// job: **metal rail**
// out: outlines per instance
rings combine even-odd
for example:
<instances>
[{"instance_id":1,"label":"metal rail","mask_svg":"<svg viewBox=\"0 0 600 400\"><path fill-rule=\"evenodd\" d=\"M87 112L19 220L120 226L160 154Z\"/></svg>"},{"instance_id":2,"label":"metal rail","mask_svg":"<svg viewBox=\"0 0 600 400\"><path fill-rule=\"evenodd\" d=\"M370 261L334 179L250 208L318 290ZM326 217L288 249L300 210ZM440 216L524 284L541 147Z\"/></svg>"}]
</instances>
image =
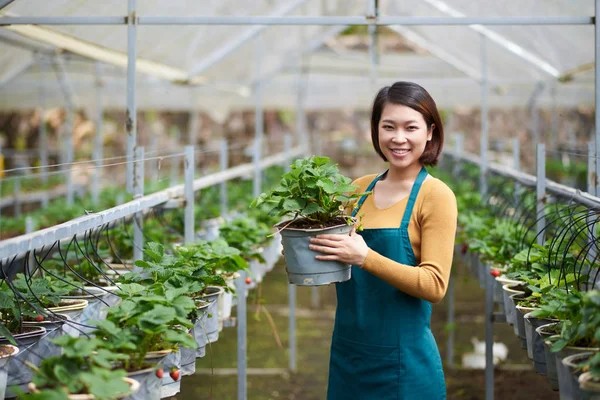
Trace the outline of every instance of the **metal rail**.
<instances>
[{"instance_id":1,"label":"metal rail","mask_svg":"<svg viewBox=\"0 0 600 400\"><path fill-rule=\"evenodd\" d=\"M468 25L523 25L527 26L536 25L589 25L594 23L594 17L590 16L564 17L521 16L511 17L434 17L384 16L375 18L374 16L171 16L167 17L155 16L136 16L136 25L309 25L313 26L336 25L374 25L379 26L398 25L445 26ZM0 26L37 24L38 25L128 25L128 16L105 16L101 17L69 16L38 17L28 16L10 17L0 17Z\"/></svg>"},{"instance_id":2,"label":"metal rail","mask_svg":"<svg viewBox=\"0 0 600 400\"><path fill-rule=\"evenodd\" d=\"M566 197L590 208L600 208L600 198L592 195L586 192L576 189L548 180L546 180L546 192L558 196ZM488 166L488 171L513 179L524 186L536 188L537 182L536 177L496 163L490 163ZM480 157L470 153L457 154L454 150L446 149L444 155L473 164L480 165Z\"/></svg>"}]
</instances>

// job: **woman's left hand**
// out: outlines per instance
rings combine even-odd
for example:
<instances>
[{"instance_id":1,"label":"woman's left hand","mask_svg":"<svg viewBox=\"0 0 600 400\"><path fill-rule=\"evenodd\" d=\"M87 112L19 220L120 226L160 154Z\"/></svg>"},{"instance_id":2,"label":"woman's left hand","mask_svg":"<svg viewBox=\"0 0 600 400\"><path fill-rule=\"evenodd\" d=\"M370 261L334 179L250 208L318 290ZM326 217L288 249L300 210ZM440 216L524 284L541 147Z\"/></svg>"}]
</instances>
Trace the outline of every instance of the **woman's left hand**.
<instances>
[{"instance_id":1,"label":"woman's left hand","mask_svg":"<svg viewBox=\"0 0 600 400\"><path fill-rule=\"evenodd\" d=\"M316 259L332 261L337 261L358 266L362 266L367 256L369 248L361 235L357 234L354 227L349 235L341 234L325 234L319 235L310 238L310 242L309 249L326 254L316 256Z\"/></svg>"}]
</instances>

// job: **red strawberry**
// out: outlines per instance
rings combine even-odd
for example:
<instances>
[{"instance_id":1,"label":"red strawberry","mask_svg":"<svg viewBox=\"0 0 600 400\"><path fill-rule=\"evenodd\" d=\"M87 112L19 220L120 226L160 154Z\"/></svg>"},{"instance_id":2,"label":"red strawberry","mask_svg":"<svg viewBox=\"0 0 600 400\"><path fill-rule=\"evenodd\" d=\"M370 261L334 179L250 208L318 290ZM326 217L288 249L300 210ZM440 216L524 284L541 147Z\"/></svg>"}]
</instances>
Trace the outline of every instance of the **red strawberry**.
<instances>
[{"instance_id":1,"label":"red strawberry","mask_svg":"<svg viewBox=\"0 0 600 400\"><path fill-rule=\"evenodd\" d=\"M492 269L490 272L491 275L495 277L499 277L501 274L501 272L500 271L496 269Z\"/></svg>"},{"instance_id":2,"label":"red strawberry","mask_svg":"<svg viewBox=\"0 0 600 400\"><path fill-rule=\"evenodd\" d=\"M245 281L247 283L245 284L250 284L252 283L252 279L249 277L247 277Z\"/></svg>"},{"instance_id":3,"label":"red strawberry","mask_svg":"<svg viewBox=\"0 0 600 400\"><path fill-rule=\"evenodd\" d=\"M162 379L163 377L163 369L158 369L157 371L156 369L156 374L155 374L157 378Z\"/></svg>"},{"instance_id":4,"label":"red strawberry","mask_svg":"<svg viewBox=\"0 0 600 400\"><path fill-rule=\"evenodd\" d=\"M461 250L461 251L464 256L467 252L469 247L467 243L463 243Z\"/></svg>"},{"instance_id":5,"label":"red strawberry","mask_svg":"<svg viewBox=\"0 0 600 400\"><path fill-rule=\"evenodd\" d=\"M44 321L44 316L40 314L38 314L35 318L35 319L37 322L41 322Z\"/></svg>"},{"instance_id":6,"label":"red strawberry","mask_svg":"<svg viewBox=\"0 0 600 400\"><path fill-rule=\"evenodd\" d=\"M177 369L173 368L170 373L170 377L175 381L178 381L180 377L180 371Z\"/></svg>"}]
</instances>

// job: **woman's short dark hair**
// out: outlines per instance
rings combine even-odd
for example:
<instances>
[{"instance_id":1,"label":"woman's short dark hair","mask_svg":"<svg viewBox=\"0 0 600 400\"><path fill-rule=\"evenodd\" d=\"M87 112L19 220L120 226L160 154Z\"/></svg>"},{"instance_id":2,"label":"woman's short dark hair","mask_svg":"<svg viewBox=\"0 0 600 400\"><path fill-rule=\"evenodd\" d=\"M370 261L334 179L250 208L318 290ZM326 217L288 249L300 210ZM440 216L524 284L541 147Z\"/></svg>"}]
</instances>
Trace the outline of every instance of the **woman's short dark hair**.
<instances>
[{"instance_id":1,"label":"woman's short dark hair","mask_svg":"<svg viewBox=\"0 0 600 400\"><path fill-rule=\"evenodd\" d=\"M403 105L411 108L421 113L426 123L428 129L434 124L435 126L432 133L432 139L428 141L420 160L424 165L433 166L437 164L443 146L444 136L442 122L435 102L429 93L422 87L416 83L399 81L390 86L383 87L378 93L374 101L371 118L371 131L372 141L375 151L382 157L384 161L388 161L382 152L379 143L379 131L378 127L384 107L387 103Z\"/></svg>"}]
</instances>

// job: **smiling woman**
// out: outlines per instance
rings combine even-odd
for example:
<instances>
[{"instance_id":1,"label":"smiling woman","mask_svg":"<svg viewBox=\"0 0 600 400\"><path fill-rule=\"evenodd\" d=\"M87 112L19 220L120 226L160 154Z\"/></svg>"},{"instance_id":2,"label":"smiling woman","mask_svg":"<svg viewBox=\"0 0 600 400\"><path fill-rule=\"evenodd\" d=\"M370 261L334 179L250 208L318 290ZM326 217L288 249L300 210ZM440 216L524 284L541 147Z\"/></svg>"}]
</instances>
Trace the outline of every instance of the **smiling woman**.
<instances>
[{"instance_id":1,"label":"smiling woman","mask_svg":"<svg viewBox=\"0 0 600 400\"><path fill-rule=\"evenodd\" d=\"M360 198L352 215L361 214L364 231L348 235L320 235L312 239L310 247L321 253L317 258L323 260L335 260L353 264L351 280L336 285L338 302L331 350L328 400L347 399L373 400L378 399L446 399L446 392L440 356L430 328L431 303L440 301L445 294L451 268L457 219L456 201L453 192L441 181L430 176L425 167L437 164L443 144L443 127L435 103L427 91L414 83L398 82L380 90L374 101L371 124L373 145L376 151L389 165L389 169L380 175L366 176L355 181L359 192L372 191L372 196Z\"/></svg>"}]
</instances>

